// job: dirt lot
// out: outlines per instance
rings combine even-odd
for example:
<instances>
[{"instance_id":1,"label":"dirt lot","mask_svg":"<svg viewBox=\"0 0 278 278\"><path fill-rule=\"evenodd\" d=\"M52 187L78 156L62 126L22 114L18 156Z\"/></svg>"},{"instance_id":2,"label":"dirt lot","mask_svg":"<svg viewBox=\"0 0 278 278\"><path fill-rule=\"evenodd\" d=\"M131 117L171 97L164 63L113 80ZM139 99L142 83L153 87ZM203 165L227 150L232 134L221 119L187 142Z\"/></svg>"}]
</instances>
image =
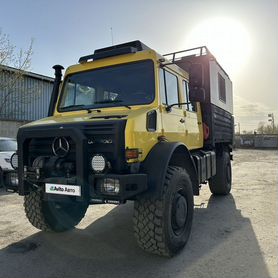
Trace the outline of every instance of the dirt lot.
<instances>
[{"instance_id":1,"label":"dirt lot","mask_svg":"<svg viewBox=\"0 0 278 278\"><path fill-rule=\"evenodd\" d=\"M144 253L137 246L132 234L132 203L119 206L106 205L90 206L85 218L74 231L58 234L44 233L37 230L31 226L25 217L21 198L16 194L7 193L2 191L0 197L0 277L6 278L27 277L31 278L44 277L172 277L200 277L263 278L278 277L277 266L277 183L278 151L238 150L234 152L233 172L234 176L232 195L220 198L212 197L207 186L203 187L200 197L195 198L195 215L192 233L190 240L183 252L171 259L162 258Z\"/></svg>"}]
</instances>

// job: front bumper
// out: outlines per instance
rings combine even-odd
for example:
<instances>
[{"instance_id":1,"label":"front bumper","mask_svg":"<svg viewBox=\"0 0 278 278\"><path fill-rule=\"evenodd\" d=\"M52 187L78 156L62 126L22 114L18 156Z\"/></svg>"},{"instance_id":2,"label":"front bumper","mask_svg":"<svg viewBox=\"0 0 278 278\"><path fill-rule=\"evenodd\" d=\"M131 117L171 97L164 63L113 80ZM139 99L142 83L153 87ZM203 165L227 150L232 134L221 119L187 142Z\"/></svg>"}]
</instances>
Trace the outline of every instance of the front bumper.
<instances>
[{"instance_id":1,"label":"front bumper","mask_svg":"<svg viewBox=\"0 0 278 278\"><path fill-rule=\"evenodd\" d=\"M107 201L116 201L122 203L127 200L131 200L140 194L147 190L147 174L123 174L119 175L113 174L106 174L104 175L98 175L90 176L88 185L81 184L81 188L85 186L89 189L89 198L81 195L80 197L72 196L70 198L73 198L77 201L87 199L93 203L99 203ZM49 178L44 182L59 185L78 185L75 179L55 178ZM68 195L63 195L59 194L45 193L43 198L48 201L65 201L69 199ZM104 190L104 180L116 181L119 186L117 192L108 192ZM81 190L81 192L87 192L85 190Z\"/></svg>"},{"instance_id":2,"label":"front bumper","mask_svg":"<svg viewBox=\"0 0 278 278\"><path fill-rule=\"evenodd\" d=\"M134 197L147 190L147 174L134 174L118 175L108 174L104 175L94 176L93 181L90 187L90 194L92 199L96 199L115 200L122 202L129 199L133 199ZM114 182L119 185L119 190L116 192L113 191L108 193L104 186L106 181Z\"/></svg>"},{"instance_id":3,"label":"front bumper","mask_svg":"<svg viewBox=\"0 0 278 278\"><path fill-rule=\"evenodd\" d=\"M52 179L52 177L62 176L64 173L53 173L48 169L46 175L39 180L31 182L24 176L26 166L30 169L35 158L42 155L50 158L55 157L52 148L53 140L58 137L64 137L70 139L70 151L67 157L70 157L70 161L75 161L75 171L68 176L75 180L73 184L77 185L81 185L81 193L82 199L87 201L90 197L90 183L89 178L92 173L90 162L92 155L103 152L111 164L113 170L117 173L125 172L127 167L125 159L125 148L124 135L126 120L120 120L114 121L106 120L108 121L54 124L38 126L23 127L19 129L17 137L18 143L18 157L19 195L28 195L35 183L42 187L46 181L42 179ZM102 141L103 138L111 140L111 143L107 144ZM34 139L36 142L31 143ZM66 180L66 178L60 178Z\"/></svg>"}]
</instances>

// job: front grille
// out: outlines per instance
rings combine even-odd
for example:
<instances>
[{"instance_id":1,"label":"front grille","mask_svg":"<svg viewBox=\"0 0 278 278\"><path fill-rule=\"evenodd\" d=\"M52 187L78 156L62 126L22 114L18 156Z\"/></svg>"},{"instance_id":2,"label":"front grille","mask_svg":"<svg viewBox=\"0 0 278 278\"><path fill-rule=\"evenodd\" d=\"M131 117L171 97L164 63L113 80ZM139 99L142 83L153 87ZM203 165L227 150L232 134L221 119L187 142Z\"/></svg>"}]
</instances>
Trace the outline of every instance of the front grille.
<instances>
[{"instance_id":1,"label":"front grille","mask_svg":"<svg viewBox=\"0 0 278 278\"><path fill-rule=\"evenodd\" d=\"M28 159L28 166L32 166L33 160L39 156L46 156L50 157L53 156L52 144L54 140L57 137L47 137L45 138L35 138L31 139L29 144L28 147L29 152ZM69 137L67 136L65 137L69 143L70 148L67 157L68 158L72 160L75 158L76 147L74 141Z\"/></svg>"},{"instance_id":2,"label":"front grille","mask_svg":"<svg viewBox=\"0 0 278 278\"><path fill-rule=\"evenodd\" d=\"M117 173L123 172L126 168L125 155L125 142L124 140L125 120L120 120L116 121L113 121L76 124L52 125L47 126L22 128L19 134L19 147L21 144L24 155L23 159L24 165L31 166L34 160L39 156L53 157L52 143L56 137L65 137L69 143L70 147L69 153L65 158L71 161L76 161L77 157L82 158L82 163L88 166L94 154L103 154L111 164L112 168L112 172ZM84 154L76 153L81 143L84 148ZM24 139L20 142L21 135ZM85 134L85 143L83 140ZM44 133L48 136L43 136ZM78 160L77 164L81 162Z\"/></svg>"},{"instance_id":3,"label":"front grille","mask_svg":"<svg viewBox=\"0 0 278 278\"><path fill-rule=\"evenodd\" d=\"M114 172L120 172L124 171L125 167L124 145L124 125L118 124L126 121L114 121L116 122L104 123L96 123L88 125L85 125L83 130L86 137L88 141L88 152L90 155L89 160L93 154L98 154L100 153L104 155L111 164L112 168Z\"/></svg>"},{"instance_id":4,"label":"front grille","mask_svg":"<svg viewBox=\"0 0 278 278\"><path fill-rule=\"evenodd\" d=\"M107 155L111 158L114 159L116 158L117 150L116 150L118 143L117 145L116 139L117 141L115 127L111 124L106 124L108 125L103 125L99 127L97 126L85 126L84 129L84 133L88 140L88 149L89 153L93 154L94 153L102 153Z\"/></svg>"}]
</instances>

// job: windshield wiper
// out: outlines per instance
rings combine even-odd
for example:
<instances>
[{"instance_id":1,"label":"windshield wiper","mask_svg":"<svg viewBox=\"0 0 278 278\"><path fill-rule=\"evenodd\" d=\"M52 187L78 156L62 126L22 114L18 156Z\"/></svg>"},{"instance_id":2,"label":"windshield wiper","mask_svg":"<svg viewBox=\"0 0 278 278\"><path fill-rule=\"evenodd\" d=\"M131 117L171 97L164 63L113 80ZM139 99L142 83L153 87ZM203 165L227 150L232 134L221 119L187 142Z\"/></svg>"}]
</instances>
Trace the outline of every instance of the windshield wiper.
<instances>
[{"instance_id":1,"label":"windshield wiper","mask_svg":"<svg viewBox=\"0 0 278 278\"><path fill-rule=\"evenodd\" d=\"M68 106L60 107L60 110L63 111L68 111L75 110L75 108L84 108L85 111L86 110L88 109L84 107L87 107L84 105L70 105Z\"/></svg>"},{"instance_id":2,"label":"windshield wiper","mask_svg":"<svg viewBox=\"0 0 278 278\"><path fill-rule=\"evenodd\" d=\"M107 103L116 104L124 101L122 100L116 100L112 101L111 99L111 101L107 100L105 101L99 101L94 103L99 104L105 104ZM129 109L130 109L132 108L128 105L124 104L120 105L123 106Z\"/></svg>"},{"instance_id":3,"label":"windshield wiper","mask_svg":"<svg viewBox=\"0 0 278 278\"><path fill-rule=\"evenodd\" d=\"M94 110L89 108L88 109L86 105L68 105L70 106L60 107L61 112L62 111L70 111L79 110L80 107L82 110L86 110L89 112L87 113L92 113L94 111L101 112L101 110L99 109ZM79 108L77 109L74 108Z\"/></svg>"},{"instance_id":4,"label":"windshield wiper","mask_svg":"<svg viewBox=\"0 0 278 278\"><path fill-rule=\"evenodd\" d=\"M102 111L99 109L95 109L89 108L87 107L89 106L80 104L81 105L72 105L61 107L60 106L60 111L68 111L83 110L87 110L89 114L90 112L91 114L94 110L95 111L99 113ZM124 101L122 100L113 100L115 101L109 100L111 101L108 100L104 101L100 101L93 103L96 104L107 104L111 103L112 104L116 104ZM131 109L130 105L122 104L120 105L123 106L129 109Z\"/></svg>"}]
</instances>

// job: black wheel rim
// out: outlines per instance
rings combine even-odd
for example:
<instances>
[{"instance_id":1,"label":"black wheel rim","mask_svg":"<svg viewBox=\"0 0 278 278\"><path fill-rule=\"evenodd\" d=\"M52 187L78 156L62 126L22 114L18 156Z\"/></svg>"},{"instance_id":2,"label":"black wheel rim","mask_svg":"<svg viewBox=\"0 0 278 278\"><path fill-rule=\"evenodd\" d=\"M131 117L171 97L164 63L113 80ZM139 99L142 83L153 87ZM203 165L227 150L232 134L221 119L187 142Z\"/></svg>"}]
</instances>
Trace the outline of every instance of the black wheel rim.
<instances>
[{"instance_id":1,"label":"black wheel rim","mask_svg":"<svg viewBox=\"0 0 278 278\"><path fill-rule=\"evenodd\" d=\"M185 197L180 193L182 192L177 192L174 197L172 203L171 221L172 227L173 232L178 236L182 234L185 228L186 224L188 207L187 201Z\"/></svg>"}]
</instances>

